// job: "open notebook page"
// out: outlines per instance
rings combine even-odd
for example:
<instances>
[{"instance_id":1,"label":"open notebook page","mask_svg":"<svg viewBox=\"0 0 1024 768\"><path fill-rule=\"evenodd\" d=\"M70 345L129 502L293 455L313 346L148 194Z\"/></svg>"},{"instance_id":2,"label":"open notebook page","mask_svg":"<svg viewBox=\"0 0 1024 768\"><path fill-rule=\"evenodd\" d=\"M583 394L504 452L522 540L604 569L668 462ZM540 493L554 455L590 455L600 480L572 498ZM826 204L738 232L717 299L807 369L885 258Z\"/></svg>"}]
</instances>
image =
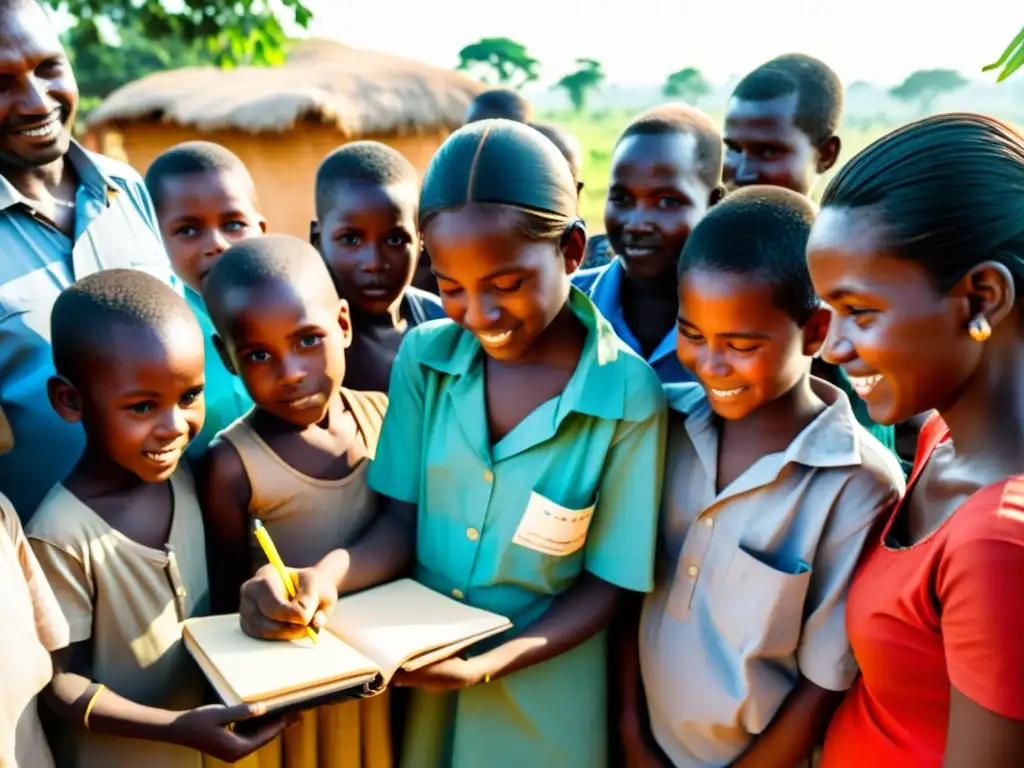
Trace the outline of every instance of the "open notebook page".
<instances>
[{"instance_id":1,"label":"open notebook page","mask_svg":"<svg viewBox=\"0 0 1024 768\"><path fill-rule=\"evenodd\" d=\"M251 703L348 678L365 680L367 674L376 674L380 671L372 661L330 632L321 632L316 647L307 639L292 641L269 641L254 639L241 631L238 614L191 619L185 624L186 644L197 647L200 653L215 664L217 676L232 689L237 699Z\"/></svg>"},{"instance_id":2,"label":"open notebook page","mask_svg":"<svg viewBox=\"0 0 1024 768\"><path fill-rule=\"evenodd\" d=\"M328 629L373 660L383 672L385 681L389 681L395 672L410 660L435 650L455 646L449 654L432 654L434 660L439 660L481 639L494 635L511 627L511 622L505 617L466 605L438 593L410 579L403 579L344 598L338 602L328 621Z\"/></svg>"}]
</instances>

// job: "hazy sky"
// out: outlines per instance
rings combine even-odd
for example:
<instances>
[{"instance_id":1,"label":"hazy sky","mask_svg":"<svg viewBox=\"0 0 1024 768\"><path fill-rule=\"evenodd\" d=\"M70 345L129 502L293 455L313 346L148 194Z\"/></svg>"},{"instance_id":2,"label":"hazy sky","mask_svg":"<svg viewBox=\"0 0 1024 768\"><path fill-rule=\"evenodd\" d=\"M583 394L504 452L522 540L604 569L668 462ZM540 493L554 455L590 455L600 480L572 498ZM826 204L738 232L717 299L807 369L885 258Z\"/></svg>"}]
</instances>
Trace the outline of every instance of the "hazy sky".
<instances>
[{"instance_id":1,"label":"hazy sky","mask_svg":"<svg viewBox=\"0 0 1024 768\"><path fill-rule=\"evenodd\" d=\"M812 0L674 0L414 0L306 0L315 13L313 34L336 38L355 46L384 50L443 66L454 66L459 48L484 36L507 36L525 44L529 52L542 62L541 81L550 83L571 69L575 57L600 59L611 82L641 84L660 83L669 72L687 66L698 66L711 80L725 80L732 74L741 74L774 55L796 50L818 56L831 65L847 84L859 78L892 85L914 69L938 67L959 69L968 76L980 76L980 67L996 59L1024 23L1020 3L1009 0Z\"/></svg>"}]
</instances>

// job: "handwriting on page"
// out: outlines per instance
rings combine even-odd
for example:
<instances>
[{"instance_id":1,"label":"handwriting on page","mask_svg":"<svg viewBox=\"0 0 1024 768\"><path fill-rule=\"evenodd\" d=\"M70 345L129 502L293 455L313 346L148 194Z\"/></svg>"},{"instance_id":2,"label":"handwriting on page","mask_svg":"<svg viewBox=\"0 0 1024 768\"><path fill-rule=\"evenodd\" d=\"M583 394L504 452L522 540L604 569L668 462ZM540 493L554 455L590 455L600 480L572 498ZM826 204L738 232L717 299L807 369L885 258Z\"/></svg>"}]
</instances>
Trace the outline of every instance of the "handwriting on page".
<instances>
[{"instance_id":1,"label":"handwriting on page","mask_svg":"<svg viewBox=\"0 0 1024 768\"><path fill-rule=\"evenodd\" d=\"M594 505L581 510L572 510L561 506L534 491L513 538L513 543L546 554L559 557L571 555L584 546L594 510Z\"/></svg>"}]
</instances>

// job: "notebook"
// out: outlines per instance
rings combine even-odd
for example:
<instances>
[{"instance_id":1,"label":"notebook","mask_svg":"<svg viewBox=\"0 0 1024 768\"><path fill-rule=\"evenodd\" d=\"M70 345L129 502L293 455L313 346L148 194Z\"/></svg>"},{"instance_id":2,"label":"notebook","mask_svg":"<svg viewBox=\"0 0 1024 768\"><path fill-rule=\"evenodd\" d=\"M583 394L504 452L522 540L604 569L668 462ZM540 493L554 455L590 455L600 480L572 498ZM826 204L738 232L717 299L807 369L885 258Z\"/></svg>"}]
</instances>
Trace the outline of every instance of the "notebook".
<instances>
[{"instance_id":1,"label":"notebook","mask_svg":"<svg viewBox=\"0 0 1024 768\"><path fill-rule=\"evenodd\" d=\"M224 704L265 702L269 712L318 705L345 695L366 696L381 692L398 670L410 671L453 656L474 644L513 627L509 618L464 604L432 590L411 579L403 579L339 599L315 646L308 638L292 641L269 641L252 638L241 631L238 614L186 619L183 629L183 642Z\"/></svg>"}]
</instances>

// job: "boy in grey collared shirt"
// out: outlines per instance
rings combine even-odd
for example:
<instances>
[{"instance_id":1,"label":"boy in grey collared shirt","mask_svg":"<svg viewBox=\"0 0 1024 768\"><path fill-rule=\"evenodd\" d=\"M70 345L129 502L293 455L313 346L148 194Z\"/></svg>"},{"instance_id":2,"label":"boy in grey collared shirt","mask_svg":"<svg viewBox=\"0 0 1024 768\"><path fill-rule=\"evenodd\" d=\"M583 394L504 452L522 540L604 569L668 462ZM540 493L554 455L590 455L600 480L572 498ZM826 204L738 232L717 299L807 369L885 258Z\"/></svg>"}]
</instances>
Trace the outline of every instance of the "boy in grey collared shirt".
<instances>
[{"instance_id":1,"label":"boy in grey collared shirt","mask_svg":"<svg viewBox=\"0 0 1024 768\"><path fill-rule=\"evenodd\" d=\"M873 523L903 492L903 474L894 456L858 424L846 396L838 388L810 376L811 359L826 338L829 316L814 294L803 254L816 209L806 198L779 188L751 187L733 194L713 209L691 234L679 262L678 355L700 384L666 385L672 416L669 429L657 582L642 606L638 649L624 648L623 737L629 765L670 764L683 768L754 764L790 768L810 754L834 707L857 673L843 622L848 584ZM643 685L636 679L637 657Z\"/></svg>"}]
</instances>

